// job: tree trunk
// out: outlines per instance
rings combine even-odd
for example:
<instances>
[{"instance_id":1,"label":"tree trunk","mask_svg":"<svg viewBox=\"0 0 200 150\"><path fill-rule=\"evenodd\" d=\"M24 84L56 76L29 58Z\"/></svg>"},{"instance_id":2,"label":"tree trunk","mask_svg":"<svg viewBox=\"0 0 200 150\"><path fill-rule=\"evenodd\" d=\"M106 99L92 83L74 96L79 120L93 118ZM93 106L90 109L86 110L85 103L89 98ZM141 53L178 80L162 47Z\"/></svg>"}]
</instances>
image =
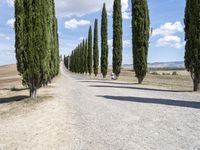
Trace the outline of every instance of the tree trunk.
<instances>
[{"instance_id":1,"label":"tree trunk","mask_svg":"<svg viewBox=\"0 0 200 150\"><path fill-rule=\"evenodd\" d=\"M30 97L34 99L37 99L37 91L36 87L32 86L30 89Z\"/></svg>"},{"instance_id":2,"label":"tree trunk","mask_svg":"<svg viewBox=\"0 0 200 150\"><path fill-rule=\"evenodd\" d=\"M106 77L106 75L103 75L104 80Z\"/></svg>"},{"instance_id":3,"label":"tree trunk","mask_svg":"<svg viewBox=\"0 0 200 150\"><path fill-rule=\"evenodd\" d=\"M138 84L142 84L144 78L142 77L138 77Z\"/></svg>"},{"instance_id":4,"label":"tree trunk","mask_svg":"<svg viewBox=\"0 0 200 150\"><path fill-rule=\"evenodd\" d=\"M193 89L196 93L196 91L200 92L200 80L196 75L193 80Z\"/></svg>"}]
</instances>

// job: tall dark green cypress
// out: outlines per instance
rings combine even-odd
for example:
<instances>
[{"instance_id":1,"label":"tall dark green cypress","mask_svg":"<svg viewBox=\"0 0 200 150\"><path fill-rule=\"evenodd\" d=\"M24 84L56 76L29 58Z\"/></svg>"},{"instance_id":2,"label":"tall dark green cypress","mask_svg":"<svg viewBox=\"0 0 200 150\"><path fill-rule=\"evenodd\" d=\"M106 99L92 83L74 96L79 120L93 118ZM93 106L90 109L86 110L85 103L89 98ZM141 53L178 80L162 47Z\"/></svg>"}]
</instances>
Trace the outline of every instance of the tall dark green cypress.
<instances>
[{"instance_id":1,"label":"tall dark green cypress","mask_svg":"<svg viewBox=\"0 0 200 150\"><path fill-rule=\"evenodd\" d=\"M45 84L46 84L50 75L50 53L52 52L49 47L54 47L54 44L51 43L51 39L53 31L52 25L54 15L53 12L54 7L52 1L48 0L15 0L15 15L16 21L15 25L16 39L15 48L16 46L16 57L17 61L18 69L23 79L23 84L29 87L30 91L30 96L36 98L36 93L39 88Z\"/></svg>"},{"instance_id":2,"label":"tall dark green cypress","mask_svg":"<svg viewBox=\"0 0 200 150\"><path fill-rule=\"evenodd\" d=\"M84 70L84 71L87 75L88 71L88 41L86 38L85 45L85 49L84 47L85 53L84 52L85 56L84 54L85 57Z\"/></svg>"},{"instance_id":3,"label":"tall dark green cypress","mask_svg":"<svg viewBox=\"0 0 200 150\"><path fill-rule=\"evenodd\" d=\"M67 69L69 69L69 65L70 57L68 55L67 58L64 54L64 63Z\"/></svg>"},{"instance_id":4,"label":"tall dark green cypress","mask_svg":"<svg viewBox=\"0 0 200 150\"><path fill-rule=\"evenodd\" d=\"M90 25L88 36L88 72L90 76L92 72L92 28Z\"/></svg>"},{"instance_id":5,"label":"tall dark green cypress","mask_svg":"<svg viewBox=\"0 0 200 150\"><path fill-rule=\"evenodd\" d=\"M116 75L118 77L121 71L122 59L122 51L123 47L122 34L123 34L122 29L122 19L121 4L121 0L114 0L113 13L113 71Z\"/></svg>"},{"instance_id":6,"label":"tall dark green cypress","mask_svg":"<svg viewBox=\"0 0 200 150\"><path fill-rule=\"evenodd\" d=\"M149 43L149 33L150 23L148 5L147 0L132 0L132 36L133 54L133 63L135 72L138 79L138 83L141 84L146 75L147 71L147 62Z\"/></svg>"},{"instance_id":7,"label":"tall dark green cypress","mask_svg":"<svg viewBox=\"0 0 200 150\"><path fill-rule=\"evenodd\" d=\"M53 31L54 35L53 33L55 45L55 51L54 56L55 54L54 58L55 56L55 72L54 76L58 75L60 66L60 62L59 51L59 41L58 28L57 17L56 19L55 15L54 13L53 26Z\"/></svg>"},{"instance_id":8,"label":"tall dark green cypress","mask_svg":"<svg viewBox=\"0 0 200 150\"><path fill-rule=\"evenodd\" d=\"M103 78L105 78L107 74L108 66L108 41L107 43L108 39L107 34L108 34L107 23L107 16L106 5L104 2L103 6L101 20L101 72L103 76Z\"/></svg>"},{"instance_id":9,"label":"tall dark green cypress","mask_svg":"<svg viewBox=\"0 0 200 150\"><path fill-rule=\"evenodd\" d=\"M93 43L94 41L93 48L93 68L95 76L97 76L98 72L99 62L99 55L98 40L98 21L99 20L95 19L94 28L94 38Z\"/></svg>"},{"instance_id":10,"label":"tall dark green cypress","mask_svg":"<svg viewBox=\"0 0 200 150\"><path fill-rule=\"evenodd\" d=\"M47 34L49 34L47 42L48 48L50 50L49 55L50 53L49 65L50 69L49 70L50 74L48 79L50 83L52 79L58 74L59 70L59 62L60 64L59 57L59 43L57 29L58 31L57 23L57 19L55 15L55 7L54 0L49 0L48 3L50 4L45 6L49 6L49 10L48 8L44 9L49 11L46 13L48 14L47 21L49 25L49 28L47 28Z\"/></svg>"},{"instance_id":11,"label":"tall dark green cypress","mask_svg":"<svg viewBox=\"0 0 200 150\"><path fill-rule=\"evenodd\" d=\"M185 21L184 19L185 25L185 39L186 43L185 48L186 49L185 54L185 65L187 69L190 73L193 81L193 90L196 91L200 91L200 20L200 4L199 0L186 0L185 17Z\"/></svg>"},{"instance_id":12,"label":"tall dark green cypress","mask_svg":"<svg viewBox=\"0 0 200 150\"><path fill-rule=\"evenodd\" d=\"M24 5L23 0L16 0L15 3L15 20L16 18L15 25L15 33L16 31L15 37L16 35L15 39L16 39L15 45L16 51L15 49L16 54L17 64L17 69L21 75L22 74L23 74L25 68L24 67L25 63L24 61L25 57L24 40L24 35L23 31L24 29L23 25L25 22L24 9Z\"/></svg>"},{"instance_id":13,"label":"tall dark green cypress","mask_svg":"<svg viewBox=\"0 0 200 150\"><path fill-rule=\"evenodd\" d=\"M81 69L81 73L84 74L85 70L85 63L84 65L85 61L85 43L86 45L85 40L82 41L81 50L81 64L82 62Z\"/></svg>"}]
</instances>

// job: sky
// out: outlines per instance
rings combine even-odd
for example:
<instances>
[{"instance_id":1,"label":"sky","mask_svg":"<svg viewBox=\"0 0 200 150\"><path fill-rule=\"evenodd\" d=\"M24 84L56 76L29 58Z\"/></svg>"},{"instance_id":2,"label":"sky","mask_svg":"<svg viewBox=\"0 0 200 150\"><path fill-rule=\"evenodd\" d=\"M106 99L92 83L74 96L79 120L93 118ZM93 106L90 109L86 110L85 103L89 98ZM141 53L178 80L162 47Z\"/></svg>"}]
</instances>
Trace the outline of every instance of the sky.
<instances>
[{"instance_id":1,"label":"sky","mask_svg":"<svg viewBox=\"0 0 200 150\"><path fill-rule=\"evenodd\" d=\"M184 61L184 47L185 43L184 40L184 21L183 23L185 4L185 0L148 0L151 23L151 27L152 31L150 39L150 44L149 48L148 63L157 62ZM108 33L109 55L109 64L112 64L112 14L113 0L55 0L56 8L56 15L58 19L58 23L59 43L60 54L64 55L69 55L74 48L82 41L82 39L87 37L88 31L90 25L94 28L94 21L96 17L98 19L99 27L99 50L100 48L100 35L101 13L103 2L105 2L107 7L108 15ZM15 51L14 14L13 0L0 0L0 65L16 63L15 55ZM123 64L132 64L132 48L131 39L132 35L131 30L131 0L121 0L122 5L123 23Z\"/></svg>"}]
</instances>

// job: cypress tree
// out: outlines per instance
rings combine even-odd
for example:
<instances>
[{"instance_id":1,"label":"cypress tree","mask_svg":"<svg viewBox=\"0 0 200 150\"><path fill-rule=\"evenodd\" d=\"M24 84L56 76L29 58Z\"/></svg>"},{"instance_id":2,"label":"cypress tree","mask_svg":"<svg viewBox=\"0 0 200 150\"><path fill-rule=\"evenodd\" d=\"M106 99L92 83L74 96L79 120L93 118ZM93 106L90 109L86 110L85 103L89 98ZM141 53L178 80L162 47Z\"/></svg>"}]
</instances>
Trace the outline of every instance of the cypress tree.
<instances>
[{"instance_id":1,"label":"cypress tree","mask_svg":"<svg viewBox=\"0 0 200 150\"><path fill-rule=\"evenodd\" d=\"M45 6L48 7L49 5L49 8L44 9L49 11L46 13L48 14L47 21L49 26L50 27L46 29L48 35L47 44L49 51L50 56L49 57L49 72L50 74L48 80L50 83L52 79L58 74L59 70L59 47L58 49L59 45L58 36L57 29L58 31L57 23L57 19L55 15L55 7L54 0L49 0L48 3L50 4Z\"/></svg>"},{"instance_id":2,"label":"cypress tree","mask_svg":"<svg viewBox=\"0 0 200 150\"><path fill-rule=\"evenodd\" d=\"M85 49L84 47L85 52L84 55L85 53L84 57L85 57L84 61L85 59L84 66L84 71L87 75L88 71L88 42L86 38L85 45Z\"/></svg>"},{"instance_id":3,"label":"cypress tree","mask_svg":"<svg viewBox=\"0 0 200 150\"><path fill-rule=\"evenodd\" d=\"M16 51L15 49L16 55L16 59L18 60L17 63L17 69L20 74L23 74L24 68L24 63L23 65L24 61L22 60L26 59L24 57L24 36L23 31L24 27L23 29L24 19L24 7L23 0L16 0L15 3L15 20L16 18L15 25L15 29L16 35L15 33L16 38L15 36L16 41L15 43Z\"/></svg>"},{"instance_id":4,"label":"cypress tree","mask_svg":"<svg viewBox=\"0 0 200 150\"><path fill-rule=\"evenodd\" d=\"M58 27L57 18L55 16L55 12L54 14L53 27L53 31L54 35L53 33L55 45L55 51L54 56L55 54L54 58L55 56L55 72L54 76L58 75L60 66L59 50L59 36L57 30L58 32Z\"/></svg>"},{"instance_id":5,"label":"cypress tree","mask_svg":"<svg viewBox=\"0 0 200 150\"><path fill-rule=\"evenodd\" d=\"M69 65L70 57L68 55L67 58L64 54L64 63L66 68L69 69Z\"/></svg>"},{"instance_id":6,"label":"cypress tree","mask_svg":"<svg viewBox=\"0 0 200 150\"><path fill-rule=\"evenodd\" d=\"M50 53L53 52L48 49L54 46L51 42L51 33L53 33L52 24L54 14L53 13L53 8L52 1L46 0L15 0L15 15L16 21L15 25L16 39L15 48L16 46L16 56L18 69L23 79L23 84L29 87L30 91L30 96L36 98L36 91L47 82L48 78L50 75L50 63L49 65Z\"/></svg>"},{"instance_id":7,"label":"cypress tree","mask_svg":"<svg viewBox=\"0 0 200 150\"><path fill-rule=\"evenodd\" d=\"M122 51L123 47L122 36L123 32L122 34L122 19L121 4L121 0L114 0L113 13L113 71L116 75L118 77L121 71L122 59Z\"/></svg>"},{"instance_id":8,"label":"cypress tree","mask_svg":"<svg viewBox=\"0 0 200 150\"><path fill-rule=\"evenodd\" d=\"M98 40L98 21L99 20L95 19L95 23L94 27L95 25L94 30L94 39L93 43L94 41L93 48L93 67L95 76L97 76L98 72L99 62L99 55Z\"/></svg>"},{"instance_id":9,"label":"cypress tree","mask_svg":"<svg viewBox=\"0 0 200 150\"><path fill-rule=\"evenodd\" d=\"M81 73L84 74L85 70L85 63L84 65L85 61L85 40L82 41L81 52Z\"/></svg>"},{"instance_id":10,"label":"cypress tree","mask_svg":"<svg viewBox=\"0 0 200 150\"><path fill-rule=\"evenodd\" d=\"M186 43L185 48L186 49L185 54L185 63L186 69L190 72L193 82L193 90L196 91L200 91L200 20L199 22L200 16L200 4L199 0L186 0L185 17L185 21L184 19L185 25L185 39Z\"/></svg>"},{"instance_id":11,"label":"cypress tree","mask_svg":"<svg viewBox=\"0 0 200 150\"><path fill-rule=\"evenodd\" d=\"M141 84L146 75L147 69L147 60L149 44L149 29L150 25L149 12L148 7L147 0L132 0L132 37L133 53L133 57L134 71L135 69L136 76L138 79L138 83Z\"/></svg>"},{"instance_id":12,"label":"cypress tree","mask_svg":"<svg viewBox=\"0 0 200 150\"><path fill-rule=\"evenodd\" d=\"M90 25L88 36L88 70L90 76L92 72L92 28Z\"/></svg>"},{"instance_id":13,"label":"cypress tree","mask_svg":"<svg viewBox=\"0 0 200 150\"><path fill-rule=\"evenodd\" d=\"M45 6L50 8L48 9L49 8L44 9L47 10L46 14L48 17L46 18L49 25L49 28L45 28L46 34L48 34L48 38L47 39L46 44L49 50L48 54L49 60L48 58L49 64L49 73L47 82L51 82L52 79L56 73L55 74L56 67L55 69L56 65L55 67L56 60L55 55L55 44L54 35L54 31L53 31L55 26L54 21L53 15L54 11L53 6L53 2L54 1L50 0L47 2L50 3L50 6L48 5Z\"/></svg>"},{"instance_id":14,"label":"cypress tree","mask_svg":"<svg viewBox=\"0 0 200 150\"><path fill-rule=\"evenodd\" d=\"M108 64L108 42L107 44L108 39L107 36L108 32L107 29L108 31L107 26L107 16L106 5L104 2L103 7L101 21L101 72L103 76L103 78L105 78L107 74Z\"/></svg>"}]
</instances>

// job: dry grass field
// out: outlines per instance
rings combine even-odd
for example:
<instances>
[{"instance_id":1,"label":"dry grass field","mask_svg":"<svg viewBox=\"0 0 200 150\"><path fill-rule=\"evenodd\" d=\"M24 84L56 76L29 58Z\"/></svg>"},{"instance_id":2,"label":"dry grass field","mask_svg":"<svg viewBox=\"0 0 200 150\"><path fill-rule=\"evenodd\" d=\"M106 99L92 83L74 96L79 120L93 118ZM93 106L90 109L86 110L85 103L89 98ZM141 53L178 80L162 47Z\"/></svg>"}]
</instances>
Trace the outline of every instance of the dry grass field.
<instances>
[{"instance_id":1,"label":"dry grass field","mask_svg":"<svg viewBox=\"0 0 200 150\"><path fill-rule=\"evenodd\" d=\"M165 71L165 70L160 71L162 70L155 71L155 70L150 73L146 73L148 74L144 80L143 85L158 86L161 88L166 88L170 90L191 91L192 89L192 81L189 73L185 70L169 70ZM21 78L18 74L17 70L16 69L16 65L3 65L5 66L0 66L0 95L3 96L13 96L16 94L20 95L27 94L28 94L28 90L24 87L22 86L21 82ZM135 84L137 83L137 79L133 71L126 69L122 69L122 71L119 78L118 77L118 81L121 81ZM96 78L93 74L91 76L87 75L84 75L85 78L90 79L102 80L102 74L101 76L100 72ZM108 74L105 80L110 80L111 69L109 68ZM173 71L177 73L177 75L172 75ZM156 72L159 75L154 75L152 74ZM80 76L84 76L82 75L77 75Z\"/></svg>"},{"instance_id":2,"label":"dry grass field","mask_svg":"<svg viewBox=\"0 0 200 150\"><path fill-rule=\"evenodd\" d=\"M3 65L5 66L0 66L0 117L2 117L2 114L6 116L12 115L14 113L19 112L25 109L27 109L27 107L31 107L37 103L36 101L32 100L28 97L29 95L29 91L26 86L25 88L22 84L22 79L19 75L16 68L16 65ZM51 87L51 85L48 87L42 88L39 92L39 99L43 101L44 98L46 97L50 98L51 96L52 95L48 94L48 89L52 88Z\"/></svg>"},{"instance_id":3,"label":"dry grass field","mask_svg":"<svg viewBox=\"0 0 200 150\"><path fill-rule=\"evenodd\" d=\"M143 85L155 86L159 86L161 88L166 88L172 90L188 91L192 91L192 81L189 73L185 70L161 70L154 70L147 74L146 78L144 80ZM137 79L133 71L126 69L122 69L122 71L119 78L118 77L118 81L122 81L130 83L137 84ZM102 74L101 76L100 72L96 78L93 74L90 76L85 76L89 79L97 79L102 80ZM105 80L110 80L111 78L111 69L109 69L108 74ZM154 75L151 73L155 72L159 74L158 75ZM173 71L177 73L177 75L172 75ZM164 74L166 75L163 75Z\"/></svg>"}]
</instances>

